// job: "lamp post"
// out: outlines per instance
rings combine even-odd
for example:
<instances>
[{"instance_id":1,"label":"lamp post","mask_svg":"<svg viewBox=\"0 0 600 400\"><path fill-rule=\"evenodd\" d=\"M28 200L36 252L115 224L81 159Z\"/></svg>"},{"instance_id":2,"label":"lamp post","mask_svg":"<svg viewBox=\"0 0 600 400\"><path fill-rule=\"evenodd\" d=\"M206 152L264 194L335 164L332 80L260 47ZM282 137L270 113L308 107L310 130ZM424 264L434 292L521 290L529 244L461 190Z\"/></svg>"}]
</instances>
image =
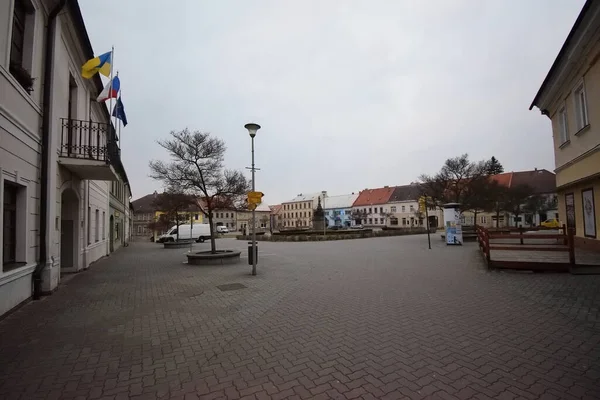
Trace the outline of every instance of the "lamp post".
<instances>
[{"instance_id":1,"label":"lamp post","mask_svg":"<svg viewBox=\"0 0 600 400\"><path fill-rule=\"evenodd\" d=\"M252 191L255 192L255 174L254 149L254 139L258 130L261 128L260 125L253 123L249 123L244 126L248 131L251 138L251 149L252 159L251 163L252 179ZM256 265L257 261L256 246L256 221L255 206L252 210L252 271L252 275L256 275Z\"/></svg>"}]
</instances>

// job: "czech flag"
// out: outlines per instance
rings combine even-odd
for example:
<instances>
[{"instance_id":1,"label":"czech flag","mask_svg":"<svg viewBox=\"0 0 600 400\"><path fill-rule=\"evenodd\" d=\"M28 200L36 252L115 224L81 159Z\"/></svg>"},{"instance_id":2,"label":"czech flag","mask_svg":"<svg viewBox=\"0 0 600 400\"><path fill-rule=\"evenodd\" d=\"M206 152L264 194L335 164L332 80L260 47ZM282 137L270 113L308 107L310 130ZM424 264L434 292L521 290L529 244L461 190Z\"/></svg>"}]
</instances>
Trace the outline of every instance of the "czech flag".
<instances>
[{"instance_id":1,"label":"czech flag","mask_svg":"<svg viewBox=\"0 0 600 400\"><path fill-rule=\"evenodd\" d=\"M103 102L111 98L117 98L118 93L120 89L120 81L118 76L115 76L112 80L107 83L103 90L97 98L97 102Z\"/></svg>"},{"instance_id":2,"label":"czech flag","mask_svg":"<svg viewBox=\"0 0 600 400\"><path fill-rule=\"evenodd\" d=\"M99 72L105 76L110 76L110 72L112 59L112 51L111 51L89 60L82 67L81 73L82 77L88 79L92 77Z\"/></svg>"}]
</instances>

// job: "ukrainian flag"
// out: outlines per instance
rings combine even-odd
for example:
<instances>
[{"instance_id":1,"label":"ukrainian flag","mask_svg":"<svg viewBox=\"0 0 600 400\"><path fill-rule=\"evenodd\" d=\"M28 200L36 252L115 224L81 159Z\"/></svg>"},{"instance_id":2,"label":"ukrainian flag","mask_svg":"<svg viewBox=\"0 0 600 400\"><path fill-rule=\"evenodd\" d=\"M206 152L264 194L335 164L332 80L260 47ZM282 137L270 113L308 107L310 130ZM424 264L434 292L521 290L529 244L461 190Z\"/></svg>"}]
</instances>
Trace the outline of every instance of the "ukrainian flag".
<instances>
[{"instance_id":1,"label":"ukrainian flag","mask_svg":"<svg viewBox=\"0 0 600 400\"><path fill-rule=\"evenodd\" d=\"M111 62L112 51L103 54L88 61L83 65L81 73L82 77L88 79L92 77L99 72L107 77L110 76Z\"/></svg>"}]
</instances>

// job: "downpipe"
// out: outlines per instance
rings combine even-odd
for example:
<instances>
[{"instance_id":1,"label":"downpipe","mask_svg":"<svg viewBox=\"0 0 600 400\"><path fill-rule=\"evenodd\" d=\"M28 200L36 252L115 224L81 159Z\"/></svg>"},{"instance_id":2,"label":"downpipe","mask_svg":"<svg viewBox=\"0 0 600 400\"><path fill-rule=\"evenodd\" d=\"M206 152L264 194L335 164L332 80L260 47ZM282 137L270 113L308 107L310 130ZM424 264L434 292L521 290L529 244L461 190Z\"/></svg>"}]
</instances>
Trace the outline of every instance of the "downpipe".
<instances>
[{"instance_id":1,"label":"downpipe","mask_svg":"<svg viewBox=\"0 0 600 400\"><path fill-rule=\"evenodd\" d=\"M32 275L33 283L33 300L39 300L42 295L42 274L48 258L48 250L46 244L48 233L47 215L48 201L49 156L50 152L49 146L50 140L50 105L52 89L52 69L54 50L54 35L56 28L56 20L59 14L66 4L68 0L61 0L51 11L48 17L48 22L46 28L46 43L44 65L42 131L41 182L40 205L40 233L39 258L35 269Z\"/></svg>"}]
</instances>

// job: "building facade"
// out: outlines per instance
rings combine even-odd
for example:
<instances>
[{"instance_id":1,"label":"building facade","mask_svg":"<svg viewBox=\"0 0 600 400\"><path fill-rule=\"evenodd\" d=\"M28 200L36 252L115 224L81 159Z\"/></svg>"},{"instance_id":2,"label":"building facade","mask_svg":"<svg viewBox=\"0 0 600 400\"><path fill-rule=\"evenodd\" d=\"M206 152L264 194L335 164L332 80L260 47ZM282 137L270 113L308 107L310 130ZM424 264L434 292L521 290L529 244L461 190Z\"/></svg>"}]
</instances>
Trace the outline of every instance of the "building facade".
<instances>
[{"instance_id":1,"label":"building facade","mask_svg":"<svg viewBox=\"0 0 600 400\"><path fill-rule=\"evenodd\" d=\"M587 0L533 101L530 108L536 107L551 120L555 159L556 187L558 198L558 213L568 226L575 230L575 242L577 246L600 250L598 231L600 221L600 62L600 4L595 1Z\"/></svg>"},{"instance_id":2,"label":"building facade","mask_svg":"<svg viewBox=\"0 0 600 400\"><path fill-rule=\"evenodd\" d=\"M282 224L281 229L310 229L312 225L313 212L317 207L319 199L327 195L327 191L309 194L300 194L288 201L282 203L282 208L281 212L282 216Z\"/></svg>"},{"instance_id":3,"label":"building facade","mask_svg":"<svg viewBox=\"0 0 600 400\"><path fill-rule=\"evenodd\" d=\"M120 151L107 107L93 100L104 87L100 78L84 79L80 76L81 65L94 55L77 1L53 2L39 0L9 0L0 2L0 26L7 27L0 32L0 195L2 199L0 217L3 267L0 276L0 315L31 297L51 292L57 288L63 273L80 271L110 252L108 237L110 182L117 181L129 185L120 157Z\"/></svg>"},{"instance_id":4,"label":"building facade","mask_svg":"<svg viewBox=\"0 0 600 400\"><path fill-rule=\"evenodd\" d=\"M394 191L394 187L386 186L382 188L372 189L366 189L360 192L352 207L354 225L362 225L368 227L382 227L386 225L389 218L389 208L388 203Z\"/></svg>"},{"instance_id":5,"label":"building facade","mask_svg":"<svg viewBox=\"0 0 600 400\"><path fill-rule=\"evenodd\" d=\"M534 196L539 197L540 201L540 208L536 211L528 210L526 199L521 207L522 213L518 216L504 210L499 213L488 211L478 212L476 216L472 211L464 211L462 215L462 223L465 225L477 225L485 227L531 227L538 226L548 219L556 219L561 221L560 215L558 211L555 174L545 169L533 169L535 170L510 172L494 175L490 177L499 185L512 189L519 187L526 187L530 189L530 198ZM489 209L493 209L493 205L490 205Z\"/></svg>"},{"instance_id":6,"label":"building facade","mask_svg":"<svg viewBox=\"0 0 600 400\"><path fill-rule=\"evenodd\" d=\"M322 201L322 205L327 223L328 227L334 226L347 228L351 226L353 221L352 218L352 207L358 196L358 194L353 193L345 195L327 196Z\"/></svg>"},{"instance_id":7,"label":"building facade","mask_svg":"<svg viewBox=\"0 0 600 400\"><path fill-rule=\"evenodd\" d=\"M270 222L272 231L278 231L281 229L282 223L282 205L278 204L280 205L275 205L269 206L270 210L270 217L271 221Z\"/></svg>"},{"instance_id":8,"label":"building facade","mask_svg":"<svg viewBox=\"0 0 600 400\"><path fill-rule=\"evenodd\" d=\"M270 221L270 217L271 211L268 205L264 204L259 204L255 211L255 222L256 232L267 232L271 230ZM248 210L237 210L235 215L236 223L236 231L249 234L251 233L252 221L252 211Z\"/></svg>"},{"instance_id":9,"label":"building facade","mask_svg":"<svg viewBox=\"0 0 600 400\"><path fill-rule=\"evenodd\" d=\"M391 227L402 227L407 228L425 226L425 222L426 216L424 212L420 211L418 202L421 192L419 185L415 184L396 186L384 210L387 217L387 225ZM430 207L427 214L429 218L429 227L438 227L440 218L440 211L434 207Z\"/></svg>"}]
</instances>

